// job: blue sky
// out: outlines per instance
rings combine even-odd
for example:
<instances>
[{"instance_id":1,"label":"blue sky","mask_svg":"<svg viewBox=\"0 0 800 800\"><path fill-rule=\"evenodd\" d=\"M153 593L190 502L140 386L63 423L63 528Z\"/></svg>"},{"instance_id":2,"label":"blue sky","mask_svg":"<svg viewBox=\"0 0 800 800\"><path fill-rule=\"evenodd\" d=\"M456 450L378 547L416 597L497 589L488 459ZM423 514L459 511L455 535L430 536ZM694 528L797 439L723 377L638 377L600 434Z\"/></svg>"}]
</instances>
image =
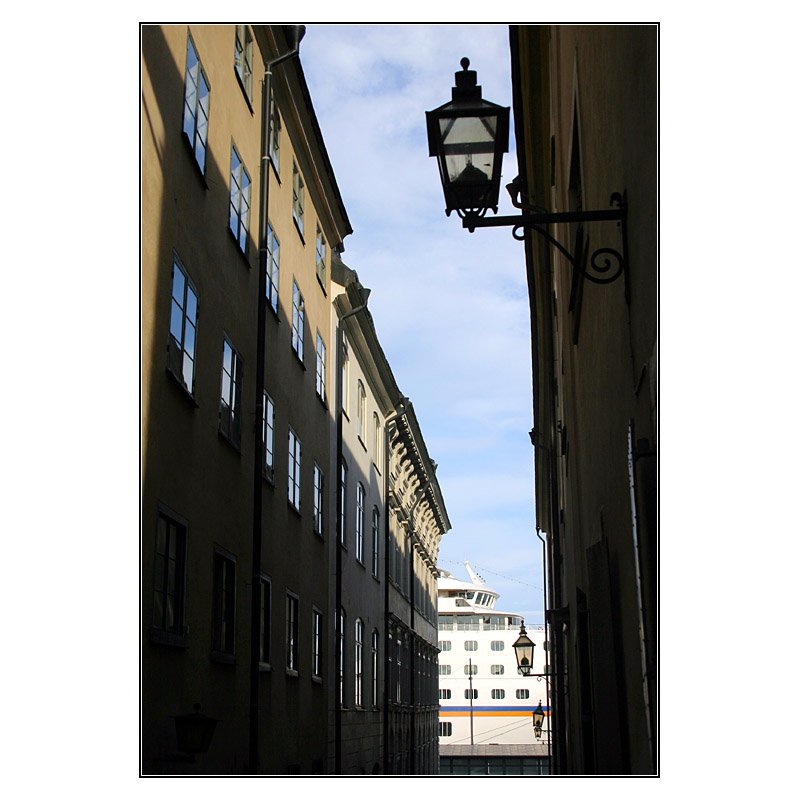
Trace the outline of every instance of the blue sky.
<instances>
[{"instance_id":1,"label":"blue sky","mask_svg":"<svg viewBox=\"0 0 800 800\"><path fill-rule=\"evenodd\" d=\"M412 399L431 456L439 463L438 476L453 527L442 542L439 565L465 578L462 562L466 560L502 595L499 606L521 613L531 623L542 621L541 543L535 534L533 495L533 453L528 434L532 424L530 325L523 245L512 238L510 229L484 229L470 235L455 216L447 218L435 160L428 156L424 113L447 101L462 57L468 56L487 100L511 106L509 39L507 25L370 25L310 24L301 46L301 59L320 125L354 233L345 240L344 260L372 290L369 302L379 336L402 391ZM517 175L513 136L504 162L503 185ZM500 213L515 213L504 191Z\"/></svg>"}]
</instances>

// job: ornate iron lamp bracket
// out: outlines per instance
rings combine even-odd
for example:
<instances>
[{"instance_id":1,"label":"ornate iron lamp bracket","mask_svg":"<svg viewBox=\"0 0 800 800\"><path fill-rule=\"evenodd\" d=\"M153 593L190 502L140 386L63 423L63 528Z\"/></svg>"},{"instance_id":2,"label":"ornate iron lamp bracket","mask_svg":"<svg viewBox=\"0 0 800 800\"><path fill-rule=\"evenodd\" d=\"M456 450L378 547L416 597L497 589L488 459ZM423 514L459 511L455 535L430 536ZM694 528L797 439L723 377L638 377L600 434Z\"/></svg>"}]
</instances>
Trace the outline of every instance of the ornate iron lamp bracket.
<instances>
[{"instance_id":1,"label":"ornate iron lamp bracket","mask_svg":"<svg viewBox=\"0 0 800 800\"><path fill-rule=\"evenodd\" d=\"M616 192L611 195L609 209L592 211L551 212L541 207L527 204L521 201L521 186L518 178L507 186L513 205L523 212L517 216L505 216L485 217L479 213L469 212L463 215L462 226L472 232L481 227L512 227L512 237L523 242L527 229L536 232L563 255L575 270L579 271L587 280L599 284L609 284L625 273L626 300L628 300L628 281L627 232L626 228L627 214L626 195ZM560 223L583 223L587 222L614 222L620 230L622 242L621 251L610 247L602 247L591 250L588 237L578 236L574 254L548 231L548 225Z\"/></svg>"}]
</instances>

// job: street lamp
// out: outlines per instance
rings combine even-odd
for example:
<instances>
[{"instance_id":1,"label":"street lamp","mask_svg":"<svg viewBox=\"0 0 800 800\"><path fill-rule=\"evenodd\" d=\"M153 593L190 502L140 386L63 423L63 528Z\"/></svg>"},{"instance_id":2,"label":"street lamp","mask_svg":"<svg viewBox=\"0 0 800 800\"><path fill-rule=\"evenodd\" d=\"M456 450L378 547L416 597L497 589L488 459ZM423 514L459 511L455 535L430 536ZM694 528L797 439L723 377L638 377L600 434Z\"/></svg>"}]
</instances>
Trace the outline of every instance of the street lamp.
<instances>
[{"instance_id":1,"label":"street lamp","mask_svg":"<svg viewBox=\"0 0 800 800\"><path fill-rule=\"evenodd\" d=\"M523 622L520 627L520 636L513 644L519 672L526 677L531 675L533 660L533 654L535 646L534 642L528 636Z\"/></svg>"},{"instance_id":2,"label":"street lamp","mask_svg":"<svg viewBox=\"0 0 800 800\"><path fill-rule=\"evenodd\" d=\"M512 204L521 211L521 215L485 217L489 208L497 215L503 153L508 151L509 109L482 99L482 89L477 84L477 72L469 69L469 59L462 58L462 71L456 73L451 102L426 113L429 155L437 159L445 200L445 210L448 217L454 209L462 220L462 226L472 232L478 227L511 226L514 239L523 241L527 230L536 232L561 253L586 279L599 284L611 283L628 271L626 222L627 204L624 194L614 192L611 196L611 208L603 210L554 212L521 201L526 189L519 177L507 185ZM586 236L576 236L573 253L549 232L548 225L560 223L576 223L613 221L621 227L622 251L607 247L591 250Z\"/></svg>"},{"instance_id":3,"label":"street lamp","mask_svg":"<svg viewBox=\"0 0 800 800\"><path fill-rule=\"evenodd\" d=\"M532 713L534 732L535 738L539 739L542 735L542 731L545 714L540 701L536 709Z\"/></svg>"},{"instance_id":4,"label":"street lamp","mask_svg":"<svg viewBox=\"0 0 800 800\"><path fill-rule=\"evenodd\" d=\"M447 216L454 210L463 218L470 215L484 216L489 207L497 213L502 156L508 151L509 125L509 108L483 100L481 87L477 83L477 72L469 69L469 59L461 58L462 71L455 73L455 85L452 89L452 100L433 110L426 112L429 154L437 158L445 199Z\"/></svg>"}]
</instances>

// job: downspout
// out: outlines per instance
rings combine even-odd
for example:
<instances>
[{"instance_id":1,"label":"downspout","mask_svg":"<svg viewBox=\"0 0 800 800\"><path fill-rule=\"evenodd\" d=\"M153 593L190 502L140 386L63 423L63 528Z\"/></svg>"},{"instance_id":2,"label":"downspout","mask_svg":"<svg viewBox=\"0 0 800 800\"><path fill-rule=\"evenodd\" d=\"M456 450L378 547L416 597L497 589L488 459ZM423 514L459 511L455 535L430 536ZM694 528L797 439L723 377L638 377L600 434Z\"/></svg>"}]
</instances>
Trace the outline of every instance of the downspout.
<instances>
[{"instance_id":1,"label":"downspout","mask_svg":"<svg viewBox=\"0 0 800 800\"><path fill-rule=\"evenodd\" d=\"M252 774L258 774L259 748L260 617L261 609L261 567L263 524L263 466L264 450L263 435L265 375L266 275L268 252L267 236L269 212L269 122L271 117L272 69L280 63L298 55L300 42L305 33L305 25L290 26L290 51L266 62L262 92L259 241L259 263L257 313L256 370L253 482L252 566L251 599L249 759L249 769Z\"/></svg>"},{"instance_id":2,"label":"downspout","mask_svg":"<svg viewBox=\"0 0 800 800\"><path fill-rule=\"evenodd\" d=\"M390 482L389 477L391 452L388 431L389 423L394 421L405 413L406 408L410 401L407 397L402 396L385 423L386 434L384 438L385 459L384 464L385 474L384 479L385 487L384 550L384 640L383 727L383 773L388 775L389 767L389 754L388 750L389 734L389 694L390 690L389 681L389 625L390 614L389 601L389 557L390 535L390 513L389 502Z\"/></svg>"},{"instance_id":3,"label":"downspout","mask_svg":"<svg viewBox=\"0 0 800 800\"><path fill-rule=\"evenodd\" d=\"M336 351L337 355L336 422L337 471L336 476L336 527L337 535L335 547L336 552L335 563L336 567L335 582L335 666L336 674L335 717L334 770L335 774L341 774L342 766L342 698L343 686L339 685L339 666L342 662L342 621L341 616L342 594L342 540L343 532L341 528L342 513L341 472L343 457L343 425L342 414L343 392L342 372L343 358L343 324L345 320L366 309L370 290L362 286L361 291L361 304L350 309L339 318L337 329Z\"/></svg>"}]
</instances>

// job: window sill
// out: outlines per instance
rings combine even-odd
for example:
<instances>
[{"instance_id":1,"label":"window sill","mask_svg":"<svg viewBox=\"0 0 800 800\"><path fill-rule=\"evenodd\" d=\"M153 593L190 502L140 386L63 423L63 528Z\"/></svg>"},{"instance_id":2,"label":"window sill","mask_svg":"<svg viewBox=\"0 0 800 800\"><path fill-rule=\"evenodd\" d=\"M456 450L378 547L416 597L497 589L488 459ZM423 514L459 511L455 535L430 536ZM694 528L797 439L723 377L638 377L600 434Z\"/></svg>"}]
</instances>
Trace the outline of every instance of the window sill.
<instances>
[{"instance_id":1,"label":"window sill","mask_svg":"<svg viewBox=\"0 0 800 800\"><path fill-rule=\"evenodd\" d=\"M304 236L303 231L300 224L298 223L297 218L293 215L293 220L294 226L299 237L300 237L301 242L305 247L305 240Z\"/></svg>"},{"instance_id":2,"label":"window sill","mask_svg":"<svg viewBox=\"0 0 800 800\"><path fill-rule=\"evenodd\" d=\"M317 277L318 284L319 284L324 295L327 297L327 291L326 287L325 282L320 276L318 273L316 277Z\"/></svg>"},{"instance_id":3,"label":"window sill","mask_svg":"<svg viewBox=\"0 0 800 800\"><path fill-rule=\"evenodd\" d=\"M273 488L275 487L274 474L274 468L266 467L262 469L262 478Z\"/></svg>"},{"instance_id":4,"label":"window sill","mask_svg":"<svg viewBox=\"0 0 800 800\"><path fill-rule=\"evenodd\" d=\"M297 363L299 364L304 371L307 371L307 368L302 357L292 345L292 349L295 354Z\"/></svg>"},{"instance_id":5,"label":"window sill","mask_svg":"<svg viewBox=\"0 0 800 800\"><path fill-rule=\"evenodd\" d=\"M272 668L270 664L266 662L259 662L259 672L264 673L272 673Z\"/></svg>"},{"instance_id":6,"label":"window sill","mask_svg":"<svg viewBox=\"0 0 800 800\"><path fill-rule=\"evenodd\" d=\"M165 369L167 373L175 384L178 386L182 394L191 405L195 408L199 408L199 404L184 382L181 377L177 375L168 364Z\"/></svg>"},{"instance_id":7,"label":"window sill","mask_svg":"<svg viewBox=\"0 0 800 800\"><path fill-rule=\"evenodd\" d=\"M211 660L217 663L229 665L236 665L235 655L231 653L227 653L216 650L212 650L210 654Z\"/></svg>"},{"instance_id":8,"label":"window sill","mask_svg":"<svg viewBox=\"0 0 800 800\"><path fill-rule=\"evenodd\" d=\"M183 649L188 646L187 638L185 634L178 634L151 627L150 632L150 643Z\"/></svg>"},{"instance_id":9,"label":"window sill","mask_svg":"<svg viewBox=\"0 0 800 800\"><path fill-rule=\"evenodd\" d=\"M320 676L312 675L312 682L316 684L321 685L323 684L323 678Z\"/></svg>"},{"instance_id":10,"label":"window sill","mask_svg":"<svg viewBox=\"0 0 800 800\"><path fill-rule=\"evenodd\" d=\"M362 438L360 434L358 434L357 437L358 441L365 452L369 452L368 451L367 447Z\"/></svg>"},{"instance_id":11,"label":"window sill","mask_svg":"<svg viewBox=\"0 0 800 800\"><path fill-rule=\"evenodd\" d=\"M197 158L193 146L186 133L182 129L181 136L192 163L193 171L200 181L203 188L207 191L210 189L204 172L197 161ZM206 157L208 157L208 149L206 146Z\"/></svg>"},{"instance_id":12,"label":"window sill","mask_svg":"<svg viewBox=\"0 0 800 800\"><path fill-rule=\"evenodd\" d=\"M272 303L267 300L267 307L275 319L276 323L280 323L280 318L279 314L278 307L273 307Z\"/></svg>"},{"instance_id":13,"label":"window sill","mask_svg":"<svg viewBox=\"0 0 800 800\"><path fill-rule=\"evenodd\" d=\"M316 392L316 395L323 408L327 411L328 409L328 404L326 398L319 394L319 392Z\"/></svg>"},{"instance_id":14,"label":"window sill","mask_svg":"<svg viewBox=\"0 0 800 800\"><path fill-rule=\"evenodd\" d=\"M299 671L287 668L286 667L285 673L287 677L289 677L299 679Z\"/></svg>"},{"instance_id":15,"label":"window sill","mask_svg":"<svg viewBox=\"0 0 800 800\"><path fill-rule=\"evenodd\" d=\"M302 516L301 510L293 504L291 500L287 499L287 504L291 511L295 513L298 518L301 518Z\"/></svg>"},{"instance_id":16,"label":"window sill","mask_svg":"<svg viewBox=\"0 0 800 800\"><path fill-rule=\"evenodd\" d=\"M218 430L219 437L227 443L235 452L241 456L241 450L240 443L235 442L231 437L220 428Z\"/></svg>"},{"instance_id":17,"label":"window sill","mask_svg":"<svg viewBox=\"0 0 800 800\"><path fill-rule=\"evenodd\" d=\"M379 576L378 576L373 573L372 576L372 577L379 585L381 582Z\"/></svg>"},{"instance_id":18,"label":"window sill","mask_svg":"<svg viewBox=\"0 0 800 800\"><path fill-rule=\"evenodd\" d=\"M241 76L234 65L234 73L237 81L242 91L243 96L248 107L250 111L251 115L254 115L254 111L251 100ZM252 75L251 77L251 83L252 81Z\"/></svg>"},{"instance_id":19,"label":"window sill","mask_svg":"<svg viewBox=\"0 0 800 800\"><path fill-rule=\"evenodd\" d=\"M276 166L275 161L272 154L268 155L268 159L275 177L279 185L283 184L282 183L280 175L278 166Z\"/></svg>"},{"instance_id":20,"label":"window sill","mask_svg":"<svg viewBox=\"0 0 800 800\"><path fill-rule=\"evenodd\" d=\"M252 269L247 246L243 252L236 235L231 229L229 224L227 228L230 241L232 241L236 251L241 259L243 260L248 269Z\"/></svg>"}]
</instances>

